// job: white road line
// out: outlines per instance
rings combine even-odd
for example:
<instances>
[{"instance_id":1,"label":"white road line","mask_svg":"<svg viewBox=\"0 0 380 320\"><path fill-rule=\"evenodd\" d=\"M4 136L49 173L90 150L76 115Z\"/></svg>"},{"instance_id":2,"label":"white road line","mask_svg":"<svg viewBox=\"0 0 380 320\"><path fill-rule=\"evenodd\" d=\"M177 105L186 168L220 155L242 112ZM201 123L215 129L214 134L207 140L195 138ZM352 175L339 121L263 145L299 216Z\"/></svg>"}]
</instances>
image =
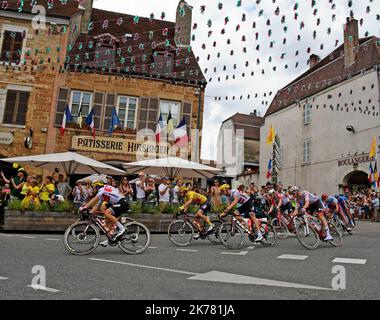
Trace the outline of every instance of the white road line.
<instances>
[{"instance_id":1,"label":"white road line","mask_svg":"<svg viewBox=\"0 0 380 320\"><path fill-rule=\"evenodd\" d=\"M55 289L46 287L39 285L28 285L28 287L29 287L36 290L40 290L48 292L55 293L59 292L60 290Z\"/></svg>"},{"instance_id":2,"label":"white road line","mask_svg":"<svg viewBox=\"0 0 380 320\"><path fill-rule=\"evenodd\" d=\"M294 283L280 281L267 279L258 278L247 276L216 271L213 271L202 274L195 275L187 279L192 280L215 282L226 283L244 285L256 285L276 287L293 288L301 289L322 290L334 290L331 288L326 288L313 286Z\"/></svg>"},{"instance_id":3,"label":"white road line","mask_svg":"<svg viewBox=\"0 0 380 320\"><path fill-rule=\"evenodd\" d=\"M0 280L7 280L9 278L4 277L0 277Z\"/></svg>"},{"instance_id":4,"label":"white road line","mask_svg":"<svg viewBox=\"0 0 380 320\"><path fill-rule=\"evenodd\" d=\"M118 264L131 266L158 270L171 272L176 273L191 275L197 275L198 273L191 272L173 269L157 267L142 265L131 263L117 261L101 259L93 258L89 258L89 260L96 261L112 263Z\"/></svg>"},{"instance_id":5,"label":"white road line","mask_svg":"<svg viewBox=\"0 0 380 320\"><path fill-rule=\"evenodd\" d=\"M32 239L36 239L36 237L30 236L22 236L23 238Z\"/></svg>"},{"instance_id":6,"label":"white road line","mask_svg":"<svg viewBox=\"0 0 380 320\"><path fill-rule=\"evenodd\" d=\"M308 256L302 255L283 254L283 255L277 257L277 259L281 259L296 260L305 260L309 257Z\"/></svg>"},{"instance_id":7,"label":"white road line","mask_svg":"<svg viewBox=\"0 0 380 320\"><path fill-rule=\"evenodd\" d=\"M103 299L95 298L91 298L91 299L88 300L101 300Z\"/></svg>"},{"instance_id":8,"label":"white road line","mask_svg":"<svg viewBox=\"0 0 380 320\"><path fill-rule=\"evenodd\" d=\"M368 259L359 259L341 258L335 258L335 259L331 261L334 263L340 263L353 264L357 264L362 265L366 264L367 260Z\"/></svg>"},{"instance_id":9,"label":"white road line","mask_svg":"<svg viewBox=\"0 0 380 320\"><path fill-rule=\"evenodd\" d=\"M9 237L13 237L16 235L10 234L8 234L0 233L1 236Z\"/></svg>"},{"instance_id":10,"label":"white road line","mask_svg":"<svg viewBox=\"0 0 380 320\"><path fill-rule=\"evenodd\" d=\"M176 251L191 252L198 252L198 250L190 249L176 249Z\"/></svg>"},{"instance_id":11,"label":"white road line","mask_svg":"<svg viewBox=\"0 0 380 320\"><path fill-rule=\"evenodd\" d=\"M155 247L149 246L149 249L158 249L158 247Z\"/></svg>"},{"instance_id":12,"label":"white road line","mask_svg":"<svg viewBox=\"0 0 380 320\"><path fill-rule=\"evenodd\" d=\"M243 251L239 252L221 252L222 255L236 255L243 256L247 254L249 252L247 251Z\"/></svg>"},{"instance_id":13,"label":"white road line","mask_svg":"<svg viewBox=\"0 0 380 320\"><path fill-rule=\"evenodd\" d=\"M252 250L255 249L255 246L251 246L247 247L248 250Z\"/></svg>"},{"instance_id":14,"label":"white road line","mask_svg":"<svg viewBox=\"0 0 380 320\"><path fill-rule=\"evenodd\" d=\"M62 241L60 239L48 238L44 240L48 241Z\"/></svg>"}]
</instances>

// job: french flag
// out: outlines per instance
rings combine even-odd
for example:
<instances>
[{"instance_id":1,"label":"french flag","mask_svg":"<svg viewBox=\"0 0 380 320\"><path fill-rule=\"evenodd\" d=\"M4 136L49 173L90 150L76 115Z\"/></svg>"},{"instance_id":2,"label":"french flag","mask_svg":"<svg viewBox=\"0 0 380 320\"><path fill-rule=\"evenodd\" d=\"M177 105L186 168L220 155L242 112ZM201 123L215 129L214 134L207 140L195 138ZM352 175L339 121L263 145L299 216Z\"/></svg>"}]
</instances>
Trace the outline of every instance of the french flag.
<instances>
[{"instance_id":1,"label":"french flag","mask_svg":"<svg viewBox=\"0 0 380 320\"><path fill-rule=\"evenodd\" d=\"M267 179L270 179L272 175L273 165L272 159L270 159L268 165L267 176L266 174Z\"/></svg>"},{"instance_id":2,"label":"french flag","mask_svg":"<svg viewBox=\"0 0 380 320\"><path fill-rule=\"evenodd\" d=\"M159 143L160 143L162 136L162 130L164 126L164 122L162 118L162 114L160 112L160 116L157 124L155 136L156 136L156 142Z\"/></svg>"},{"instance_id":3,"label":"french flag","mask_svg":"<svg viewBox=\"0 0 380 320\"><path fill-rule=\"evenodd\" d=\"M62 125L60 129L60 132L62 136L64 136L66 125L66 123L70 123L72 120L72 116L69 108L67 104L66 106L63 118Z\"/></svg>"},{"instance_id":4,"label":"french flag","mask_svg":"<svg viewBox=\"0 0 380 320\"><path fill-rule=\"evenodd\" d=\"M177 127L177 128L173 130L173 134L175 138L175 142L177 146L185 146L187 145L189 140L188 138L186 120L185 122L185 118L182 119L182 120Z\"/></svg>"},{"instance_id":5,"label":"french flag","mask_svg":"<svg viewBox=\"0 0 380 320\"><path fill-rule=\"evenodd\" d=\"M91 129L94 140L95 138L95 133L94 116L94 109L92 109L90 113L88 115L85 120L86 125L88 125Z\"/></svg>"}]
</instances>

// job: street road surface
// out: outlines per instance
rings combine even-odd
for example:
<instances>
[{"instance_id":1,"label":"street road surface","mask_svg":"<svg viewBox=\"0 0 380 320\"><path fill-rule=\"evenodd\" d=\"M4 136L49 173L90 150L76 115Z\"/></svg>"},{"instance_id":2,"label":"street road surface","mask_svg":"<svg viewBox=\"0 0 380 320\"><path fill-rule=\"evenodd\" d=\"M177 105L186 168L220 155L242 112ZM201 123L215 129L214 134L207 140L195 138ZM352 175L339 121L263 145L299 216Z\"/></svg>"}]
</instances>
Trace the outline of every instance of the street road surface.
<instances>
[{"instance_id":1,"label":"street road surface","mask_svg":"<svg viewBox=\"0 0 380 320\"><path fill-rule=\"evenodd\" d=\"M170 243L166 235L152 235L151 247L143 254L138 256L127 255L117 248L99 248L90 255L81 257L70 255L64 248L61 235L0 233L0 299L77 299L88 300L95 299L106 300L110 299L147 300L151 299L180 300L289 299L380 299L380 223L360 222L354 235L343 237L343 248L334 248L327 244L323 244L317 250L309 251L303 248L294 236L279 242L276 248L268 248L247 241L247 246L237 251L230 251L222 245L212 245L206 240L196 240L187 248L177 248ZM333 266L343 266L346 274L346 290L332 290ZM34 286L32 280L37 273L31 269L36 266L43 266L46 271L46 287Z\"/></svg>"}]
</instances>

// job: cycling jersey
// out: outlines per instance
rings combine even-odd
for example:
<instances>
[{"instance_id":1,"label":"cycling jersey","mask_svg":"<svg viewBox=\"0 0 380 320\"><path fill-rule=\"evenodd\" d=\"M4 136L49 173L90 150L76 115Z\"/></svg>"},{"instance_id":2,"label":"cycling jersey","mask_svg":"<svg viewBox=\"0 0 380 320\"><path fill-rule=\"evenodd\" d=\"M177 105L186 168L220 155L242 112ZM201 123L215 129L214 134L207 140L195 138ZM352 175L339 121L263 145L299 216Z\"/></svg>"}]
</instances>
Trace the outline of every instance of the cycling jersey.
<instances>
[{"instance_id":1,"label":"cycling jersey","mask_svg":"<svg viewBox=\"0 0 380 320\"><path fill-rule=\"evenodd\" d=\"M301 199L303 203L310 202L308 203L312 204L316 203L321 200L318 197L311 193L307 191L302 191L301 195Z\"/></svg>"},{"instance_id":2,"label":"cycling jersey","mask_svg":"<svg viewBox=\"0 0 380 320\"><path fill-rule=\"evenodd\" d=\"M284 194L282 194L282 205L287 205L290 201L290 199Z\"/></svg>"},{"instance_id":3,"label":"cycling jersey","mask_svg":"<svg viewBox=\"0 0 380 320\"><path fill-rule=\"evenodd\" d=\"M334 207L335 209L336 205L337 203L338 205L338 200L335 198L331 196L329 196L326 201L327 202L325 202L328 207Z\"/></svg>"},{"instance_id":4,"label":"cycling jersey","mask_svg":"<svg viewBox=\"0 0 380 320\"><path fill-rule=\"evenodd\" d=\"M192 202L192 203L201 205L205 203L207 201L207 197L204 196L193 191L188 191L186 194L185 198L185 202L188 202L190 199Z\"/></svg>"},{"instance_id":5,"label":"cycling jersey","mask_svg":"<svg viewBox=\"0 0 380 320\"><path fill-rule=\"evenodd\" d=\"M243 204L249 201L250 199L250 197L249 196L244 194L237 190L233 189L232 188L230 195L230 201L232 202L234 201L236 196L238 197L238 204Z\"/></svg>"},{"instance_id":6,"label":"cycling jersey","mask_svg":"<svg viewBox=\"0 0 380 320\"><path fill-rule=\"evenodd\" d=\"M118 189L108 185L107 185L98 190L97 196L99 199L98 205L99 204L103 203L101 202L106 202L111 204L115 204L119 202L121 199L125 198L124 196Z\"/></svg>"}]
</instances>

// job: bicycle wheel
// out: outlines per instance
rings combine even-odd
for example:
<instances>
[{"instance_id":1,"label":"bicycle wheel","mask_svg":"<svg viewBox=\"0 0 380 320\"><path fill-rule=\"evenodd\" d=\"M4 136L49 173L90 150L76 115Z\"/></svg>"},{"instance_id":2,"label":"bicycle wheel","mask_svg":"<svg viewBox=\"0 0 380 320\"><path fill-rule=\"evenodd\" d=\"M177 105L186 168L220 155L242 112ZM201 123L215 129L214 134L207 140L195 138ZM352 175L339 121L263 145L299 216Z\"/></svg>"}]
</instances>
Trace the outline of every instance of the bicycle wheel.
<instances>
[{"instance_id":1,"label":"bicycle wheel","mask_svg":"<svg viewBox=\"0 0 380 320\"><path fill-rule=\"evenodd\" d=\"M220 244L221 242L220 238L219 237L219 229L222 224L223 223L219 220L212 220L214 221L210 221L214 224L214 228L212 233L208 235L207 234L207 238L211 243L216 244Z\"/></svg>"},{"instance_id":2,"label":"bicycle wheel","mask_svg":"<svg viewBox=\"0 0 380 320\"><path fill-rule=\"evenodd\" d=\"M342 245L342 235L339 231L334 224L330 223L329 222L329 226L331 237L332 235L333 240L329 241L328 241L332 246L337 247L341 247Z\"/></svg>"},{"instance_id":3,"label":"bicycle wheel","mask_svg":"<svg viewBox=\"0 0 380 320\"><path fill-rule=\"evenodd\" d=\"M85 255L89 254L95 250L99 244L100 238L99 228L95 225L88 221L80 221L73 224L65 231L64 238L64 246L71 254L76 255Z\"/></svg>"},{"instance_id":4,"label":"bicycle wheel","mask_svg":"<svg viewBox=\"0 0 380 320\"><path fill-rule=\"evenodd\" d=\"M231 223L232 222L224 222L219 228L219 233L218 231L220 241L224 244L223 245L229 249L239 249L242 247L245 240L244 231L236 224L235 223L233 227Z\"/></svg>"},{"instance_id":5,"label":"bicycle wheel","mask_svg":"<svg viewBox=\"0 0 380 320\"><path fill-rule=\"evenodd\" d=\"M296 235L298 240L303 247L310 250L313 250L318 248L320 242L319 235L315 229L309 224L308 223L308 227L305 222L301 222L303 223L296 224Z\"/></svg>"},{"instance_id":6,"label":"bicycle wheel","mask_svg":"<svg viewBox=\"0 0 380 320\"><path fill-rule=\"evenodd\" d=\"M277 218L273 218L275 219L272 219L271 224L276 232L278 238L280 239L284 239L288 238L289 232L288 227L284 224L282 220L277 221L279 220Z\"/></svg>"},{"instance_id":7,"label":"bicycle wheel","mask_svg":"<svg viewBox=\"0 0 380 320\"><path fill-rule=\"evenodd\" d=\"M277 234L275 229L274 228L270 223L263 221L261 224L260 230L263 236L263 240L260 243L264 246L275 246L277 243Z\"/></svg>"},{"instance_id":8,"label":"bicycle wheel","mask_svg":"<svg viewBox=\"0 0 380 320\"><path fill-rule=\"evenodd\" d=\"M146 226L141 223L137 222L130 222L125 225L126 231L118 242L119 248L126 253L135 255L143 253L149 246L151 240L150 236L150 232Z\"/></svg>"},{"instance_id":9,"label":"bicycle wheel","mask_svg":"<svg viewBox=\"0 0 380 320\"><path fill-rule=\"evenodd\" d=\"M194 237L194 230L192 226L188 221L180 220L175 220L169 225L168 230L168 235L169 239L173 244L177 246L184 247L188 246L192 241Z\"/></svg>"},{"instance_id":10,"label":"bicycle wheel","mask_svg":"<svg viewBox=\"0 0 380 320\"><path fill-rule=\"evenodd\" d=\"M342 236L344 235L345 229L343 226L343 225L340 219L338 218L334 218L332 222L330 223L333 224Z\"/></svg>"}]
</instances>

